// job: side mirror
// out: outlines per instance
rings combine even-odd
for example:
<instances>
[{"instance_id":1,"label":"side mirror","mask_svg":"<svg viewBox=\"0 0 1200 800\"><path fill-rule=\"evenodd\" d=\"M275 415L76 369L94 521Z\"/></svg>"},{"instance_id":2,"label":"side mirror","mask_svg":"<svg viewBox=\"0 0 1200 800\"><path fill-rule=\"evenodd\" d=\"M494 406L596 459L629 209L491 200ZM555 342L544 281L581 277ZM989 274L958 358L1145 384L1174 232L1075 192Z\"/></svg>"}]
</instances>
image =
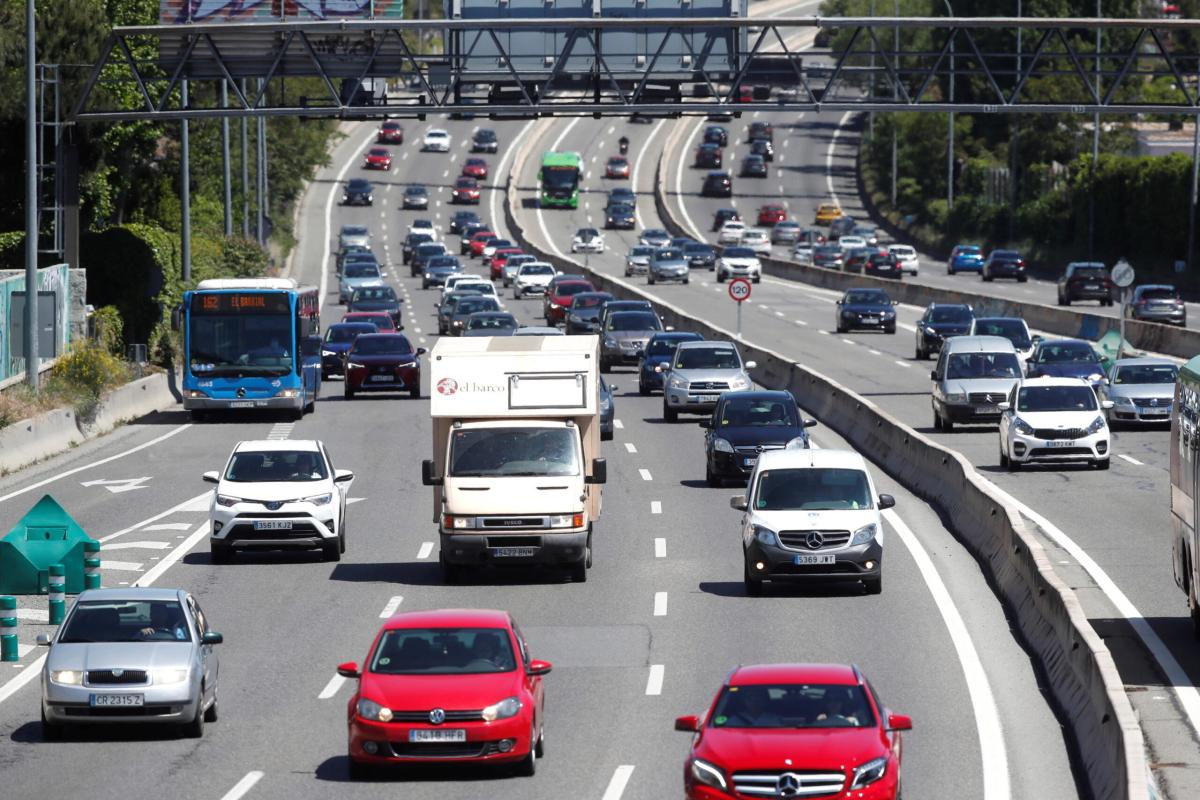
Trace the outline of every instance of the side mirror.
<instances>
[{"instance_id":1,"label":"side mirror","mask_svg":"<svg viewBox=\"0 0 1200 800\"><path fill-rule=\"evenodd\" d=\"M337 674L346 678L357 678L361 676L356 662L351 661L340 664L336 669Z\"/></svg>"},{"instance_id":2,"label":"side mirror","mask_svg":"<svg viewBox=\"0 0 1200 800\"><path fill-rule=\"evenodd\" d=\"M592 474L585 477L585 483L592 484L605 484L607 481L607 463L605 458L594 458L592 461Z\"/></svg>"},{"instance_id":3,"label":"side mirror","mask_svg":"<svg viewBox=\"0 0 1200 800\"><path fill-rule=\"evenodd\" d=\"M610 384L608 387L610 393L615 393L619 391L619 387L618 386L614 384Z\"/></svg>"},{"instance_id":4,"label":"side mirror","mask_svg":"<svg viewBox=\"0 0 1200 800\"><path fill-rule=\"evenodd\" d=\"M532 660L527 673L532 676L543 676L551 672L552 668L552 664L548 662L539 660Z\"/></svg>"},{"instance_id":5,"label":"side mirror","mask_svg":"<svg viewBox=\"0 0 1200 800\"><path fill-rule=\"evenodd\" d=\"M654 370L657 373L661 373L664 371L663 366L662 364L659 364L655 365Z\"/></svg>"},{"instance_id":6,"label":"side mirror","mask_svg":"<svg viewBox=\"0 0 1200 800\"><path fill-rule=\"evenodd\" d=\"M754 361L748 361L744 363L744 368L748 370L753 369L757 367L757 363Z\"/></svg>"},{"instance_id":7,"label":"side mirror","mask_svg":"<svg viewBox=\"0 0 1200 800\"><path fill-rule=\"evenodd\" d=\"M216 471L207 471L202 474L202 479L203 481L215 484L219 484L219 473Z\"/></svg>"},{"instance_id":8,"label":"side mirror","mask_svg":"<svg viewBox=\"0 0 1200 800\"><path fill-rule=\"evenodd\" d=\"M747 498L743 495L730 497L730 507L735 510L744 511L748 508Z\"/></svg>"},{"instance_id":9,"label":"side mirror","mask_svg":"<svg viewBox=\"0 0 1200 800\"><path fill-rule=\"evenodd\" d=\"M910 716L898 714L889 714L887 721L887 729L890 731L904 731L912 729L912 721Z\"/></svg>"},{"instance_id":10,"label":"side mirror","mask_svg":"<svg viewBox=\"0 0 1200 800\"><path fill-rule=\"evenodd\" d=\"M675 723L675 730L686 732L698 732L700 720L698 716L694 715L688 715L676 718Z\"/></svg>"},{"instance_id":11,"label":"side mirror","mask_svg":"<svg viewBox=\"0 0 1200 800\"><path fill-rule=\"evenodd\" d=\"M1108 410L1113 408L1115 404L1112 400L1108 400L1101 401L1101 406L1103 410Z\"/></svg>"},{"instance_id":12,"label":"side mirror","mask_svg":"<svg viewBox=\"0 0 1200 800\"><path fill-rule=\"evenodd\" d=\"M675 331L675 327L673 326L665 326L664 330L667 332L671 332Z\"/></svg>"},{"instance_id":13,"label":"side mirror","mask_svg":"<svg viewBox=\"0 0 1200 800\"><path fill-rule=\"evenodd\" d=\"M423 348L419 347L415 352L416 355L419 356L426 354L428 352L426 348Z\"/></svg>"},{"instance_id":14,"label":"side mirror","mask_svg":"<svg viewBox=\"0 0 1200 800\"><path fill-rule=\"evenodd\" d=\"M900 301L898 300L892 300L890 305L896 306L900 305Z\"/></svg>"},{"instance_id":15,"label":"side mirror","mask_svg":"<svg viewBox=\"0 0 1200 800\"><path fill-rule=\"evenodd\" d=\"M426 486L439 486L443 484L443 479L436 471L435 461L426 459L422 461L422 484Z\"/></svg>"},{"instance_id":16,"label":"side mirror","mask_svg":"<svg viewBox=\"0 0 1200 800\"><path fill-rule=\"evenodd\" d=\"M37 646L44 646L49 647L51 644L51 636L45 633L41 633L36 635L36 642Z\"/></svg>"},{"instance_id":17,"label":"side mirror","mask_svg":"<svg viewBox=\"0 0 1200 800\"><path fill-rule=\"evenodd\" d=\"M223 634L216 632L209 632L202 634L201 644L212 645L223 644Z\"/></svg>"},{"instance_id":18,"label":"side mirror","mask_svg":"<svg viewBox=\"0 0 1200 800\"><path fill-rule=\"evenodd\" d=\"M808 428L815 427L819 425L818 421L814 419L808 418L803 420L803 427Z\"/></svg>"},{"instance_id":19,"label":"side mirror","mask_svg":"<svg viewBox=\"0 0 1200 800\"><path fill-rule=\"evenodd\" d=\"M937 371L935 370L931 370L930 375L930 379L937 382L938 378Z\"/></svg>"},{"instance_id":20,"label":"side mirror","mask_svg":"<svg viewBox=\"0 0 1200 800\"><path fill-rule=\"evenodd\" d=\"M895 501L894 497L888 494L880 494L878 498L878 505L880 510L892 508L895 506Z\"/></svg>"},{"instance_id":21,"label":"side mirror","mask_svg":"<svg viewBox=\"0 0 1200 800\"><path fill-rule=\"evenodd\" d=\"M335 471L334 481L337 483L347 483L353 481L355 476L354 472L349 470L340 469Z\"/></svg>"},{"instance_id":22,"label":"side mirror","mask_svg":"<svg viewBox=\"0 0 1200 800\"><path fill-rule=\"evenodd\" d=\"M836 301L836 305L840 306L844 304L844 300L840 299Z\"/></svg>"},{"instance_id":23,"label":"side mirror","mask_svg":"<svg viewBox=\"0 0 1200 800\"><path fill-rule=\"evenodd\" d=\"M997 408L1001 411L1007 411L1011 409L1011 405L1008 401L1003 401L997 404Z\"/></svg>"},{"instance_id":24,"label":"side mirror","mask_svg":"<svg viewBox=\"0 0 1200 800\"><path fill-rule=\"evenodd\" d=\"M712 428L712 420L707 418L699 420L698 424L701 428L710 429Z\"/></svg>"}]
</instances>

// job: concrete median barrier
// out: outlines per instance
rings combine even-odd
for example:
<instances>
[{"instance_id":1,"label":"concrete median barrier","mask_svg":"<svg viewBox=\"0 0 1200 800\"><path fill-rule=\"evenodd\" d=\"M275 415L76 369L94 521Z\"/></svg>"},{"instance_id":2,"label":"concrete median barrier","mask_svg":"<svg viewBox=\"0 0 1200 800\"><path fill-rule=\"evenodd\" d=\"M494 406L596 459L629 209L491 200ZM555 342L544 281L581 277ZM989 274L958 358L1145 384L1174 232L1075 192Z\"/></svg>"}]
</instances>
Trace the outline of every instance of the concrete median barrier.
<instances>
[{"instance_id":1,"label":"concrete median barrier","mask_svg":"<svg viewBox=\"0 0 1200 800\"><path fill-rule=\"evenodd\" d=\"M154 374L117 388L107 395L102 402L95 419L85 427L89 437L100 435L109 431L121 424L172 406L178 402L171 388L168 372Z\"/></svg>"},{"instance_id":2,"label":"concrete median barrier","mask_svg":"<svg viewBox=\"0 0 1200 800\"><path fill-rule=\"evenodd\" d=\"M958 538L975 555L1011 616L1014 626L1045 672L1048 689L1078 747L1090 796L1115 800L1144 800L1149 797L1144 739L1108 648L1089 623L1073 590L1058 577L1042 547L1015 507L1007 503L963 456L932 441L844 386L774 351L740 340L745 359L758 362L752 376L761 386L792 391L800 405L915 494L939 509ZM666 326L702 333L708 339L736 340L732 332L700 320L624 281L586 268L582 263L544 251L528 238L514 212L520 201L510 176L504 213L510 233L525 250L565 271L587 274L598 289L622 298L650 300ZM926 298L927 287L808 269L812 284L835 288L856 285L883 285L904 302L981 302L982 296L954 292L954 299ZM1082 334L1081 315L1049 307L1035 307L1054 313L1025 315L1031 326L1053 331L1043 320L1063 325L1070 315L1076 327L1061 332L1065 335ZM515 160L516 176L538 137L531 136ZM681 227L670 223L657 192L660 217L674 235L684 235ZM776 261L781 270L807 269Z\"/></svg>"}]
</instances>

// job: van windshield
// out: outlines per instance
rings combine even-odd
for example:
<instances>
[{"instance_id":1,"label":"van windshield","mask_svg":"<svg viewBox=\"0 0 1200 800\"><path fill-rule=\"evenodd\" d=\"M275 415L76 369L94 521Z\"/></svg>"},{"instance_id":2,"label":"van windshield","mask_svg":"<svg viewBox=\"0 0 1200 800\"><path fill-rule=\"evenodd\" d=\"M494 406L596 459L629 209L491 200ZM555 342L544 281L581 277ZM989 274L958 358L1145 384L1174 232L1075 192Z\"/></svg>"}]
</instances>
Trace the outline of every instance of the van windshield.
<instances>
[{"instance_id":1,"label":"van windshield","mask_svg":"<svg viewBox=\"0 0 1200 800\"><path fill-rule=\"evenodd\" d=\"M572 476L580 474L580 460L577 435L574 428L496 428L459 429L452 432L449 458L449 475L453 477L530 476Z\"/></svg>"},{"instance_id":2,"label":"van windshield","mask_svg":"<svg viewBox=\"0 0 1200 800\"><path fill-rule=\"evenodd\" d=\"M1021 378L1021 367L1015 354L1000 352L998 353L963 353L950 355L947 362L946 377L950 379L1008 378Z\"/></svg>"},{"instance_id":3,"label":"van windshield","mask_svg":"<svg viewBox=\"0 0 1200 800\"><path fill-rule=\"evenodd\" d=\"M760 475L755 489L753 506L755 510L820 510L871 509L872 505L871 495L866 473L858 469L837 468L765 469Z\"/></svg>"}]
</instances>

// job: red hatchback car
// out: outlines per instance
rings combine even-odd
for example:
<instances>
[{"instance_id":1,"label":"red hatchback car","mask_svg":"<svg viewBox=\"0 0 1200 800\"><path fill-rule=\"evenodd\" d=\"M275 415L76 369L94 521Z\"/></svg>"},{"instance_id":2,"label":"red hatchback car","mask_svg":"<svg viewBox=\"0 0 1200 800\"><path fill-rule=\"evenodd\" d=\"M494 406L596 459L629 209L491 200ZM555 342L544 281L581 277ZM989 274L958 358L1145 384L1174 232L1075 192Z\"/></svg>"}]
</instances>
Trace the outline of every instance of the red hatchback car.
<instances>
[{"instance_id":1,"label":"red hatchback car","mask_svg":"<svg viewBox=\"0 0 1200 800\"><path fill-rule=\"evenodd\" d=\"M512 764L521 774L532 775L543 750L544 676L552 670L550 663L530 659L527 644L510 614L498 610L434 610L400 613L391 617L377 634L361 670L353 661L338 666L340 676L358 679L358 686L348 704L348 753L352 777L366 777L373 766L436 762Z\"/></svg>"},{"instance_id":2,"label":"red hatchback car","mask_svg":"<svg viewBox=\"0 0 1200 800\"><path fill-rule=\"evenodd\" d=\"M394 333L398 330L390 314L381 311L377 312L373 311L361 311L357 312L350 312L343 315L341 322L345 323L354 322L362 322L374 324L379 332L384 333Z\"/></svg>"},{"instance_id":3,"label":"red hatchback car","mask_svg":"<svg viewBox=\"0 0 1200 800\"><path fill-rule=\"evenodd\" d=\"M854 798L858 800L895 800L900 796L901 732L912 728L911 718L888 711L856 666L815 664L811 665L764 665L739 667L728 677L705 717L687 716L676 719L675 729L694 733L691 752L684 766L685 796L691 800L724 800L728 798L801 797Z\"/></svg>"},{"instance_id":4,"label":"red hatchback car","mask_svg":"<svg viewBox=\"0 0 1200 800\"><path fill-rule=\"evenodd\" d=\"M785 209L782 205L774 204L767 204L760 207L756 223L760 226L772 226L787 219L787 214Z\"/></svg>"},{"instance_id":5,"label":"red hatchback car","mask_svg":"<svg viewBox=\"0 0 1200 800\"><path fill-rule=\"evenodd\" d=\"M404 138L404 129L399 123L392 121L386 121L381 124L377 133L377 143L399 144L403 144Z\"/></svg>"},{"instance_id":6,"label":"red hatchback car","mask_svg":"<svg viewBox=\"0 0 1200 800\"><path fill-rule=\"evenodd\" d=\"M470 255L473 257L482 257L484 248L493 240L501 238L494 233L490 232L480 232L471 237L470 243Z\"/></svg>"},{"instance_id":7,"label":"red hatchback car","mask_svg":"<svg viewBox=\"0 0 1200 800\"><path fill-rule=\"evenodd\" d=\"M486 161L481 158L467 158L464 163L461 174L462 176L476 178L482 180L488 178L488 166Z\"/></svg>"},{"instance_id":8,"label":"red hatchback car","mask_svg":"<svg viewBox=\"0 0 1200 800\"><path fill-rule=\"evenodd\" d=\"M522 254L523 251L517 247L510 247L508 248L501 248L496 250L489 262L489 275L491 280L499 280L503 278L504 274L504 270L509 256L514 255Z\"/></svg>"},{"instance_id":9,"label":"red hatchback car","mask_svg":"<svg viewBox=\"0 0 1200 800\"><path fill-rule=\"evenodd\" d=\"M392 158L389 150L385 148L371 148L365 156L363 167L367 169L390 170L392 162Z\"/></svg>"},{"instance_id":10,"label":"red hatchback car","mask_svg":"<svg viewBox=\"0 0 1200 800\"><path fill-rule=\"evenodd\" d=\"M477 179L470 177L461 177L456 180L451 193L451 199L452 203L461 204L478 204L480 201L481 194Z\"/></svg>"},{"instance_id":11,"label":"red hatchback car","mask_svg":"<svg viewBox=\"0 0 1200 800\"><path fill-rule=\"evenodd\" d=\"M574 295L585 292L592 292L596 291L594 287L588 280L556 280L548 287L544 300L544 316L548 325L558 325L565 322L568 310L571 305Z\"/></svg>"},{"instance_id":12,"label":"red hatchback car","mask_svg":"<svg viewBox=\"0 0 1200 800\"><path fill-rule=\"evenodd\" d=\"M374 392L379 391L406 392L414 399L420 399L420 357L427 351L423 348L413 349L408 339L400 333L359 334L344 356L344 397L351 400L357 392Z\"/></svg>"}]
</instances>

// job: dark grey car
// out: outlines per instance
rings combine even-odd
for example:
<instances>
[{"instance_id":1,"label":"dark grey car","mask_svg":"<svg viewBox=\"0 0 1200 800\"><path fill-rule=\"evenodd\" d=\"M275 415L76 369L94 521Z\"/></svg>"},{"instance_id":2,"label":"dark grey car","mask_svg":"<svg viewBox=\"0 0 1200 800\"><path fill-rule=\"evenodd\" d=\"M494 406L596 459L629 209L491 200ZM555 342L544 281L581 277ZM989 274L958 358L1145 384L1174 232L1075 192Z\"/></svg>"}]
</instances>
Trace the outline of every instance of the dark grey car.
<instances>
[{"instance_id":1,"label":"dark grey car","mask_svg":"<svg viewBox=\"0 0 1200 800\"><path fill-rule=\"evenodd\" d=\"M1143 285L1135 288L1126 312L1129 317L1136 320L1174 324L1182 327L1186 326L1186 306L1178 290L1172 285L1161 284L1157 285Z\"/></svg>"},{"instance_id":2,"label":"dark grey car","mask_svg":"<svg viewBox=\"0 0 1200 800\"><path fill-rule=\"evenodd\" d=\"M646 342L655 333L664 330L657 315L650 311L639 310L637 311L620 311L607 316L601 342L600 366L602 372L609 372L614 365L636 365L641 359Z\"/></svg>"},{"instance_id":3,"label":"dark grey car","mask_svg":"<svg viewBox=\"0 0 1200 800\"><path fill-rule=\"evenodd\" d=\"M675 248L661 248L656 250L649 263L647 279L649 285L653 285L659 282L669 282L673 281L687 284L689 280L689 264L681 249Z\"/></svg>"}]
</instances>

